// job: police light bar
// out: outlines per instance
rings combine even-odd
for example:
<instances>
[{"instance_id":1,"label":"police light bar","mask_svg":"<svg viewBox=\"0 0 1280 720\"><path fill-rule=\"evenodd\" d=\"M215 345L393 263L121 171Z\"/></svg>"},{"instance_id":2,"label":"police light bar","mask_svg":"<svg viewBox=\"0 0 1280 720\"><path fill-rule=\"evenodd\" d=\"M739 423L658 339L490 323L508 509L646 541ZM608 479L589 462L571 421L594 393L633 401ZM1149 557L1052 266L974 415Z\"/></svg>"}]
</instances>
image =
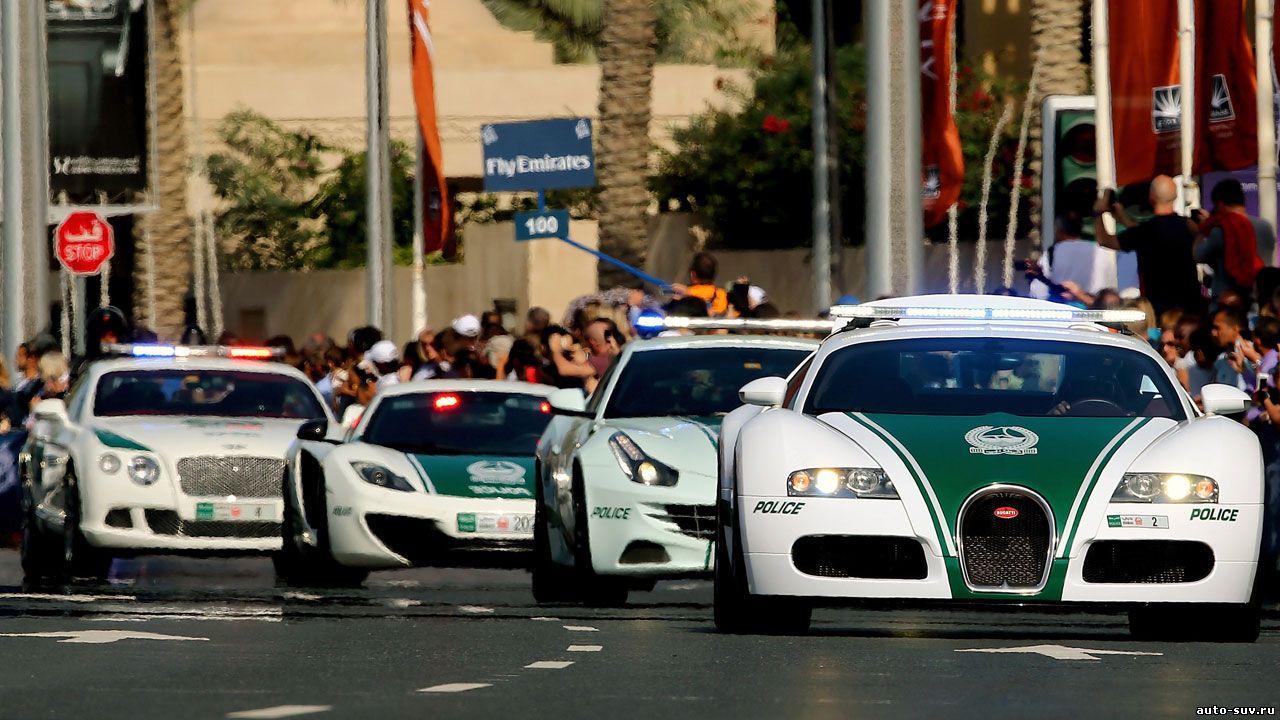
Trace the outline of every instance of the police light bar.
<instances>
[{"instance_id":1,"label":"police light bar","mask_svg":"<svg viewBox=\"0 0 1280 720\"><path fill-rule=\"evenodd\" d=\"M774 319L730 318L696 318L671 316L663 318L661 327L665 329L686 329L699 331L716 330L765 332L811 333L829 334L835 330L839 323L828 320Z\"/></svg>"},{"instance_id":2,"label":"police light bar","mask_svg":"<svg viewBox=\"0 0 1280 720\"><path fill-rule=\"evenodd\" d=\"M127 356L142 358L197 358L216 357L236 359L270 360L284 357L285 352L283 348L236 346L194 346L132 343L126 344L105 343L101 346L103 352L110 355Z\"/></svg>"},{"instance_id":3,"label":"police light bar","mask_svg":"<svg viewBox=\"0 0 1280 720\"><path fill-rule=\"evenodd\" d=\"M934 320L1009 321L1023 321L1109 323L1121 324L1145 321L1146 313L1140 310L1085 310L1070 308L1001 308L979 307L909 307L858 305L833 306L830 311L831 318L846 322L854 320L890 320L911 319Z\"/></svg>"}]
</instances>

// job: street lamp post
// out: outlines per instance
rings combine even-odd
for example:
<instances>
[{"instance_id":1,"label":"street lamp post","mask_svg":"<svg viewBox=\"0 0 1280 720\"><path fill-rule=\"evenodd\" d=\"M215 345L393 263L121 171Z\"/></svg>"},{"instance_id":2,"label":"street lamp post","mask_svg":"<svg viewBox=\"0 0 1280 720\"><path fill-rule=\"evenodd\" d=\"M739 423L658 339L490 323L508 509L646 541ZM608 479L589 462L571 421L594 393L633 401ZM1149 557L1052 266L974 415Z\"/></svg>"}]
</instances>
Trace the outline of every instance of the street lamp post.
<instances>
[{"instance_id":1,"label":"street lamp post","mask_svg":"<svg viewBox=\"0 0 1280 720\"><path fill-rule=\"evenodd\" d=\"M830 306L832 299L831 237L830 164L827 103L827 66L825 0L812 0L812 119L813 153L814 157L813 178L813 236L812 263L814 274L813 287L815 311L820 311Z\"/></svg>"},{"instance_id":2,"label":"street lamp post","mask_svg":"<svg viewBox=\"0 0 1280 720\"><path fill-rule=\"evenodd\" d=\"M387 335L394 335L394 297L391 244L391 218L389 161L389 111L387 99L386 16L385 0L367 0L366 28L367 44L366 70L367 74L367 153L366 157L367 273L367 322L379 328Z\"/></svg>"}]
</instances>

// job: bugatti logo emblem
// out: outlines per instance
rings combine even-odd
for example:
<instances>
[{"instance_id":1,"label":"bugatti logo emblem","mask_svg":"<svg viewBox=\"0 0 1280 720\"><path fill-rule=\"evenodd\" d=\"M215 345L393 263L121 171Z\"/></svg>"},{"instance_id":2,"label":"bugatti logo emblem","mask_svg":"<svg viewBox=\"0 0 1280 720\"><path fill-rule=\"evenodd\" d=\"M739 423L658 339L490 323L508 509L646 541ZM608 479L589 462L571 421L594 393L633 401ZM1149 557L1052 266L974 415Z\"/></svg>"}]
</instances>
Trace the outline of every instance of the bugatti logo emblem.
<instances>
[{"instance_id":1,"label":"bugatti logo emblem","mask_svg":"<svg viewBox=\"0 0 1280 720\"><path fill-rule=\"evenodd\" d=\"M523 485L525 476L525 469L516 463L498 460L500 461L478 461L467 466L466 470L472 482L503 485Z\"/></svg>"},{"instance_id":2,"label":"bugatti logo emblem","mask_svg":"<svg viewBox=\"0 0 1280 720\"><path fill-rule=\"evenodd\" d=\"M1019 514L1019 512L1016 508L1006 506L997 508L993 511L993 515L997 518L1002 519L1011 519L1016 518Z\"/></svg>"},{"instance_id":3,"label":"bugatti logo emblem","mask_svg":"<svg viewBox=\"0 0 1280 720\"><path fill-rule=\"evenodd\" d=\"M1028 429L1017 426L980 426L972 429L965 436L966 442L971 445L970 453L988 455L1033 455L1038 452L1035 446L1038 442L1038 435Z\"/></svg>"}]
</instances>

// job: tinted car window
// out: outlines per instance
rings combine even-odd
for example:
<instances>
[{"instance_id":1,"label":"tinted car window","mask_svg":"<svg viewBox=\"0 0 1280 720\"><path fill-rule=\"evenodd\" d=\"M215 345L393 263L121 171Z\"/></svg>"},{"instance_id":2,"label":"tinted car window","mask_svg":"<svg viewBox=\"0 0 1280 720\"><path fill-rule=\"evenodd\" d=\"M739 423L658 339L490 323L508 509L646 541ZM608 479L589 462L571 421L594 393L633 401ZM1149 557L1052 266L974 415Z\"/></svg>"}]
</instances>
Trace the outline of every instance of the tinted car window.
<instances>
[{"instance_id":1,"label":"tinted car window","mask_svg":"<svg viewBox=\"0 0 1280 720\"><path fill-rule=\"evenodd\" d=\"M1135 350L1102 345L1037 340L965 338L860 343L832 353L818 370L804 409L809 413L853 412L937 415L981 415L1000 412L1023 416L1146 417L1184 418L1183 408L1165 372L1153 359Z\"/></svg>"},{"instance_id":2,"label":"tinted car window","mask_svg":"<svg viewBox=\"0 0 1280 720\"><path fill-rule=\"evenodd\" d=\"M741 404L738 397L739 388L751 381L765 376L787 376L811 352L806 349L743 347L709 347L659 350L635 352L621 371L608 403L604 417L611 418L692 415L712 415L730 412Z\"/></svg>"},{"instance_id":3,"label":"tinted car window","mask_svg":"<svg viewBox=\"0 0 1280 720\"><path fill-rule=\"evenodd\" d=\"M377 406L361 438L365 442L405 451L433 454L470 454L528 456L533 454L538 440L551 418L550 407L545 398L533 395L492 392L441 392L393 396L383 399Z\"/></svg>"},{"instance_id":4,"label":"tinted car window","mask_svg":"<svg viewBox=\"0 0 1280 720\"><path fill-rule=\"evenodd\" d=\"M179 369L134 370L107 373L99 380L94 398L94 415L101 417L141 415L169 415L308 419L325 417L325 413L315 393L307 383L288 376L259 372L223 370L187 370Z\"/></svg>"}]
</instances>

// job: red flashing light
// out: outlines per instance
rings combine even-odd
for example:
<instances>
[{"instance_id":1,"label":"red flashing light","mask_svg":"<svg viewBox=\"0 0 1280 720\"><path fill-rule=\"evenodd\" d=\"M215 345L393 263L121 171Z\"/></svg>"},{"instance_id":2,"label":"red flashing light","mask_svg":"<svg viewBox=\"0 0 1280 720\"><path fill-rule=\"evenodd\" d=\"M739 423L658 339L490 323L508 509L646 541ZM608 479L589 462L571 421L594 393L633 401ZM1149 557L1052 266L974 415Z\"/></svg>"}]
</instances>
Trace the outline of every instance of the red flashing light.
<instances>
[{"instance_id":1,"label":"red flashing light","mask_svg":"<svg viewBox=\"0 0 1280 720\"><path fill-rule=\"evenodd\" d=\"M451 410L457 408L461 403L460 398L455 394L443 394L435 397L433 401L433 406L435 410L440 411Z\"/></svg>"},{"instance_id":2,"label":"red flashing light","mask_svg":"<svg viewBox=\"0 0 1280 720\"><path fill-rule=\"evenodd\" d=\"M274 352L271 348L259 347L233 347L228 349L227 356L233 359L243 359L268 360L273 357Z\"/></svg>"},{"instance_id":3,"label":"red flashing light","mask_svg":"<svg viewBox=\"0 0 1280 720\"><path fill-rule=\"evenodd\" d=\"M541 413L546 414L551 414L552 410L550 403L547 401L541 401L539 408Z\"/></svg>"}]
</instances>

